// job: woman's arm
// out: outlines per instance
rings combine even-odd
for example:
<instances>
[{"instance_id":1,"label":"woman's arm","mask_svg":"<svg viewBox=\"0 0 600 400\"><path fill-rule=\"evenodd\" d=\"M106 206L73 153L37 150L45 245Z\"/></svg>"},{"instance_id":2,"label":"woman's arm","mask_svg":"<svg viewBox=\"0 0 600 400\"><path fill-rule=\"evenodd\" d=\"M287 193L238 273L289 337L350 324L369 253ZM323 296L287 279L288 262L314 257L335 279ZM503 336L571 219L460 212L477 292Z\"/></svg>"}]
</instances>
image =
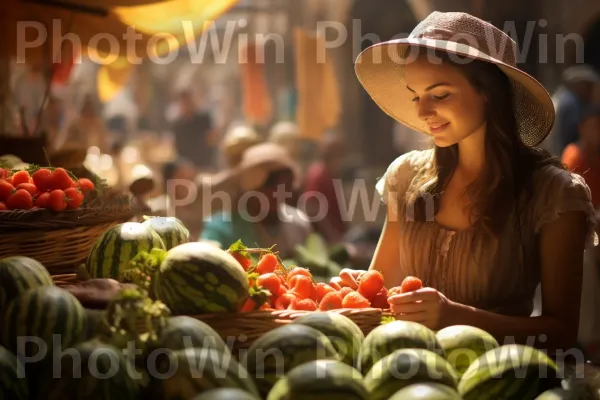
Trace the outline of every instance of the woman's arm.
<instances>
[{"instance_id":1,"label":"woman's arm","mask_svg":"<svg viewBox=\"0 0 600 400\"><path fill-rule=\"evenodd\" d=\"M586 214L578 212L564 213L555 221L543 227L540 236L540 252L542 299L542 316L529 318L504 316L462 305L454 304L450 320L451 324L465 324L477 326L491 333L500 341L513 338L517 342L546 348L552 352L558 349L566 351L575 345L578 333L584 249L587 229ZM544 339L540 340L540 335L545 335Z\"/></svg>"},{"instance_id":2,"label":"woman's arm","mask_svg":"<svg viewBox=\"0 0 600 400\"><path fill-rule=\"evenodd\" d=\"M369 269L381 272L384 277L386 287L390 288L400 283L404 277L401 274L399 268L399 224L397 220L387 217Z\"/></svg>"}]
</instances>

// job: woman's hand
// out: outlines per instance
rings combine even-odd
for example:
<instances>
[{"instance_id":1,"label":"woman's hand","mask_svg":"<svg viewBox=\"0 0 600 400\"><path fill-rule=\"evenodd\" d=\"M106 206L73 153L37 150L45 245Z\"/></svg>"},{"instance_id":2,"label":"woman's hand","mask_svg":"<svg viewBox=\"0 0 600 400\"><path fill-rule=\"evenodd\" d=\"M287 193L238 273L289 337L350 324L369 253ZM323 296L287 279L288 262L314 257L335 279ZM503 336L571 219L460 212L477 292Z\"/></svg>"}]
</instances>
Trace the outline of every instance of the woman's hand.
<instances>
[{"instance_id":1,"label":"woman's hand","mask_svg":"<svg viewBox=\"0 0 600 400\"><path fill-rule=\"evenodd\" d=\"M336 285L340 288L345 287L349 287L355 291L358 287L358 283L361 276L367 272L366 270L359 270L344 268L339 272L339 277L335 277L330 280L330 284L337 289Z\"/></svg>"},{"instance_id":2,"label":"woman's hand","mask_svg":"<svg viewBox=\"0 0 600 400\"><path fill-rule=\"evenodd\" d=\"M441 329L447 326L453 325L452 318L452 314L457 305L435 289L426 287L415 291L394 295L388 298L391 307L391 311L395 314L395 318L399 320L417 322L424 325L429 328L435 330Z\"/></svg>"}]
</instances>

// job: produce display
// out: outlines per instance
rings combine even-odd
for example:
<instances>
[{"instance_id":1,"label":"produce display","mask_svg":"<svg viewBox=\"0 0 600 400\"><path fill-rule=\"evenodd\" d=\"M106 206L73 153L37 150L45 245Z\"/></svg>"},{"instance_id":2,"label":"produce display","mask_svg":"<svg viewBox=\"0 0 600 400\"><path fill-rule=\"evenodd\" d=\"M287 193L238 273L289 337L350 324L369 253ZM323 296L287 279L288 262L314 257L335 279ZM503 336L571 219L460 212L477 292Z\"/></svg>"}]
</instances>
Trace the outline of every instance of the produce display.
<instances>
[{"instance_id":1,"label":"produce display","mask_svg":"<svg viewBox=\"0 0 600 400\"><path fill-rule=\"evenodd\" d=\"M95 185L90 179L84 178L79 179L63 168L42 168L30 165L27 169L15 170L0 168L0 211L15 210L47 209L54 211L61 211L80 208L84 201L86 194L95 190Z\"/></svg>"},{"instance_id":2,"label":"produce display","mask_svg":"<svg viewBox=\"0 0 600 400\"><path fill-rule=\"evenodd\" d=\"M503 400L539 400L557 398L578 398L561 379L559 366L539 350L523 345L501 344L487 332L471 326L451 326L436 332L418 323L396 320L389 312L388 297L422 288L422 282L416 277L407 277L398 287L386 288L382 274L376 271L353 272L343 269L333 278L280 259L274 248L248 248L238 241L225 250L206 243L191 242L181 221L148 216L143 223L123 223L106 231L91 248L80 279L115 279L124 285L102 310L87 311L69 290L56 285L40 263L30 258L15 256L0 260L0 399L94 399L273 400L372 400L385 399L458 400L486 399ZM252 339L246 348L238 349L233 344L250 334L243 325L232 338L213 326L214 317L235 326L239 318L259 324L266 315L271 327ZM365 330L356 317L362 313L377 315L376 327ZM18 344L21 336L37 337L45 347L42 352L36 343ZM81 363L71 356L78 353Z\"/></svg>"}]
</instances>

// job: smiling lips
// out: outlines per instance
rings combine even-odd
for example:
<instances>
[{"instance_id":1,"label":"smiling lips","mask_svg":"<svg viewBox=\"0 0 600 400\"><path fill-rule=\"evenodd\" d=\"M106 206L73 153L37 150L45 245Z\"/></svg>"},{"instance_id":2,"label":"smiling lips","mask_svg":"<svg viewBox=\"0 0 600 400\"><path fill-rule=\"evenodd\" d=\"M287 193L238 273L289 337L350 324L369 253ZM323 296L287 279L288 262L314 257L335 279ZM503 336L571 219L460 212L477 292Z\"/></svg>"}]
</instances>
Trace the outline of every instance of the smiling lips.
<instances>
[{"instance_id":1,"label":"smiling lips","mask_svg":"<svg viewBox=\"0 0 600 400\"><path fill-rule=\"evenodd\" d=\"M429 126L430 130L433 134L438 133L442 131L447 127L449 123L443 123L445 124L437 125L431 125Z\"/></svg>"}]
</instances>

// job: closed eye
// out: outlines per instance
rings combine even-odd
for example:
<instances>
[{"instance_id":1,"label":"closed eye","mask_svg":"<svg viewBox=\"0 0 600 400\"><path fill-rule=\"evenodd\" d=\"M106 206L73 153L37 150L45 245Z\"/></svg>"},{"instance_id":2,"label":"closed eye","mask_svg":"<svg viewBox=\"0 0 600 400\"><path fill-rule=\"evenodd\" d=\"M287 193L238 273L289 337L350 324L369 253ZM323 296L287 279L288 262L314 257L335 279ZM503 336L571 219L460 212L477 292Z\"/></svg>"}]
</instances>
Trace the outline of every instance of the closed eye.
<instances>
[{"instance_id":1,"label":"closed eye","mask_svg":"<svg viewBox=\"0 0 600 400\"><path fill-rule=\"evenodd\" d=\"M439 96L435 96L433 97L437 100L441 100L440 101L445 99L449 97L450 94L444 94L446 95Z\"/></svg>"}]
</instances>

